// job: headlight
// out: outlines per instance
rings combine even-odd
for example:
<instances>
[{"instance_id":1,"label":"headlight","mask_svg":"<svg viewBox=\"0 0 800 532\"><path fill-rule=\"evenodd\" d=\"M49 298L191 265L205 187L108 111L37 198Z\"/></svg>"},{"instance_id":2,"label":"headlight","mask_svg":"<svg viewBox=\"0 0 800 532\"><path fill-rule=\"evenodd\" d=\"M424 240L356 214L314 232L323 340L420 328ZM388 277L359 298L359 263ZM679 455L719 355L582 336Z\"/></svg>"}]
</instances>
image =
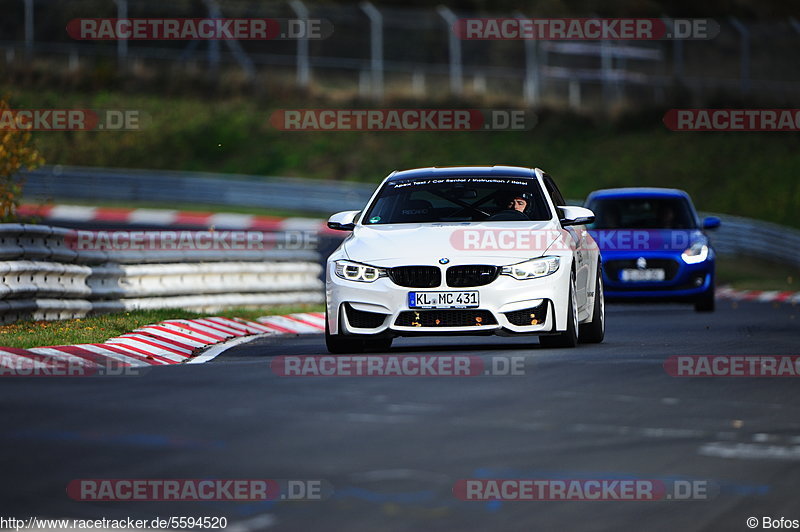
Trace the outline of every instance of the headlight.
<instances>
[{"instance_id":1,"label":"headlight","mask_svg":"<svg viewBox=\"0 0 800 532\"><path fill-rule=\"evenodd\" d=\"M335 262L335 272L338 277L351 281L366 282L373 282L379 278L387 276L386 270L367 265L345 260L339 260Z\"/></svg>"},{"instance_id":2,"label":"headlight","mask_svg":"<svg viewBox=\"0 0 800 532\"><path fill-rule=\"evenodd\" d=\"M681 256L684 261L688 264L694 264L702 262L706 260L708 256L709 249L707 245L701 242L697 242L683 252Z\"/></svg>"},{"instance_id":3,"label":"headlight","mask_svg":"<svg viewBox=\"0 0 800 532\"><path fill-rule=\"evenodd\" d=\"M531 260L516 264L502 267L501 275L508 275L520 280L542 277L555 273L559 269L560 263L560 258L556 256L551 256Z\"/></svg>"}]
</instances>

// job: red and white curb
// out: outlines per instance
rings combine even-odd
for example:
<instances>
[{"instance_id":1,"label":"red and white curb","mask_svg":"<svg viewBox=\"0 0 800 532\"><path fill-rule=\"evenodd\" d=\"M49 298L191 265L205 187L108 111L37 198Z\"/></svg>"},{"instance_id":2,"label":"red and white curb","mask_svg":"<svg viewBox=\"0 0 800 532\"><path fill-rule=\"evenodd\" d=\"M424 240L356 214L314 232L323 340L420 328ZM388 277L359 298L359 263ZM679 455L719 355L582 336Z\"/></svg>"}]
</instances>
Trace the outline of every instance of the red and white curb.
<instances>
[{"instance_id":1,"label":"red and white curb","mask_svg":"<svg viewBox=\"0 0 800 532\"><path fill-rule=\"evenodd\" d=\"M135 225L151 225L167 227L178 226L205 229L213 227L218 229L276 231L297 230L328 231L326 223L318 219L295 217L284 218L233 213L183 211L164 209L98 207L73 205L47 205L23 204L16 210L20 216L26 218L39 218L51 224L74 222L108 222Z\"/></svg>"},{"instance_id":2,"label":"red and white curb","mask_svg":"<svg viewBox=\"0 0 800 532\"><path fill-rule=\"evenodd\" d=\"M22 362L30 367L45 367L59 364L90 369L106 367L110 363L124 367L168 365L207 362L233 346L264 335L302 334L321 333L325 328L325 318L323 312L312 312L277 316L267 316L259 318L255 321L238 318L214 317L188 320L176 319L145 326L101 343L39 347L28 349L13 348L0 346L0 369L15 369ZM747 301L800 303L800 292L744 290L722 287L717 290L717 296L722 299Z\"/></svg>"},{"instance_id":3,"label":"red and white curb","mask_svg":"<svg viewBox=\"0 0 800 532\"><path fill-rule=\"evenodd\" d=\"M148 325L98 344L83 344L63 346L51 346L26 349L0 347L0 368L12 370L26 364L28 367L62 365L90 370L106 367L111 364L123 367L135 367L207 362L228 348L263 335L300 334L324 332L324 313L313 312L278 316L266 316L254 321L237 318L213 317L188 320L175 319Z\"/></svg>"},{"instance_id":4,"label":"red and white curb","mask_svg":"<svg viewBox=\"0 0 800 532\"><path fill-rule=\"evenodd\" d=\"M782 291L741 290L738 290L727 287L720 287L716 293L717 297L721 299L727 299L739 301L778 302L784 302L794 304L800 303L800 292Z\"/></svg>"}]
</instances>

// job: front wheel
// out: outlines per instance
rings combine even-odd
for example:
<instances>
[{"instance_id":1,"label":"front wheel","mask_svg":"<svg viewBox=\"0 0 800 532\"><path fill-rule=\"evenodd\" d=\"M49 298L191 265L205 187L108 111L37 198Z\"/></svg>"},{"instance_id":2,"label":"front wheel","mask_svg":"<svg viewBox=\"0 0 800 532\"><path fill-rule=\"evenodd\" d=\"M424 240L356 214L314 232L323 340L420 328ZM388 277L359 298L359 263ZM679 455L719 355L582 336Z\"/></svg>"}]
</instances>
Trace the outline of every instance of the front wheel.
<instances>
[{"instance_id":1,"label":"front wheel","mask_svg":"<svg viewBox=\"0 0 800 532\"><path fill-rule=\"evenodd\" d=\"M549 336L540 336L539 341L541 346L549 348L569 348L576 347L578 343L577 297L576 299L575 288L576 282L574 273L572 273L570 282L568 311L567 318L567 329L563 332L557 335Z\"/></svg>"},{"instance_id":2,"label":"front wheel","mask_svg":"<svg viewBox=\"0 0 800 532\"><path fill-rule=\"evenodd\" d=\"M700 312L713 312L715 309L715 290L713 286L712 286L698 298L695 302L695 311Z\"/></svg>"},{"instance_id":3,"label":"front wheel","mask_svg":"<svg viewBox=\"0 0 800 532\"><path fill-rule=\"evenodd\" d=\"M598 265L595 289L594 307L592 321L579 326L579 339L581 343L600 343L604 340L605 324L604 292L603 289L602 272L600 266Z\"/></svg>"},{"instance_id":4,"label":"front wheel","mask_svg":"<svg viewBox=\"0 0 800 532\"><path fill-rule=\"evenodd\" d=\"M327 316L326 314L326 319L325 338L327 350L333 354L353 354L362 353L365 348L365 343L363 339L357 337L341 335L334 335L330 333Z\"/></svg>"},{"instance_id":5,"label":"front wheel","mask_svg":"<svg viewBox=\"0 0 800 532\"><path fill-rule=\"evenodd\" d=\"M383 352L388 351L391 347L393 341L393 337L379 337L377 338L369 338L364 341L364 345L366 350L378 352Z\"/></svg>"}]
</instances>

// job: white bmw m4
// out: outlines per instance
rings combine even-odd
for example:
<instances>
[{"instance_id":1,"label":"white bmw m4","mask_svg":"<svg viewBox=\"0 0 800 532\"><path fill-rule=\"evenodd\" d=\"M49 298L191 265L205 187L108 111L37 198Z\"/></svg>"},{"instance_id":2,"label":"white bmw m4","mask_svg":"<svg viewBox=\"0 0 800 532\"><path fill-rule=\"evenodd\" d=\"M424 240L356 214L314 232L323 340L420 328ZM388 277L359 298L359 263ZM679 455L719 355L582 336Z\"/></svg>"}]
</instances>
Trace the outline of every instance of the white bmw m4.
<instances>
[{"instance_id":1,"label":"white bmw m4","mask_svg":"<svg viewBox=\"0 0 800 532\"><path fill-rule=\"evenodd\" d=\"M328 220L329 228L352 232L328 259L326 273L326 344L331 353L359 353L366 349L387 350L397 336L442 335L537 335L544 347L575 347L578 342L597 343L604 339L605 317L600 256L597 246L585 226L595 219L591 210L567 205L552 178L540 169L504 166L429 168L393 172L381 183L364 210L337 213Z\"/></svg>"}]
</instances>

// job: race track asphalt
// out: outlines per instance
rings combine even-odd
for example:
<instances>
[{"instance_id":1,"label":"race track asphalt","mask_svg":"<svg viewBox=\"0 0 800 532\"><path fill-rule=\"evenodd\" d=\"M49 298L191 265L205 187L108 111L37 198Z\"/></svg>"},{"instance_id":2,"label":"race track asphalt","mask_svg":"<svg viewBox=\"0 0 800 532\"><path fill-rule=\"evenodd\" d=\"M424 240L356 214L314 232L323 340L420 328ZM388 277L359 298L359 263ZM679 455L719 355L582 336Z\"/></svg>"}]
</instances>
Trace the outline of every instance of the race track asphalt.
<instances>
[{"instance_id":1,"label":"race track asphalt","mask_svg":"<svg viewBox=\"0 0 800 532\"><path fill-rule=\"evenodd\" d=\"M155 367L138 376L79 378L8 378L0 381L3 426L0 515L87 518L226 516L230 530L367 531L451 530L456 531L674 531L747 530L747 517L800 518L800 396L797 378L675 378L665 371L664 362L670 355L800 355L800 306L721 301L715 314L696 314L688 305L609 305L606 342L567 350L543 349L531 338L469 337L396 339L392 354L475 355L491 366L491 359L523 357L524 375L455 377L278 377L269 364L278 355L326 355L322 335L268 337L235 347L207 364ZM234 478L323 479L334 491L323 501L195 502L91 502L70 500L65 489L70 480L91 478ZM472 478L601 479L675 479L706 482L713 494L704 500L616 501L461 501L451 491L456 480Z\"/></svg>"}]
</instances>

